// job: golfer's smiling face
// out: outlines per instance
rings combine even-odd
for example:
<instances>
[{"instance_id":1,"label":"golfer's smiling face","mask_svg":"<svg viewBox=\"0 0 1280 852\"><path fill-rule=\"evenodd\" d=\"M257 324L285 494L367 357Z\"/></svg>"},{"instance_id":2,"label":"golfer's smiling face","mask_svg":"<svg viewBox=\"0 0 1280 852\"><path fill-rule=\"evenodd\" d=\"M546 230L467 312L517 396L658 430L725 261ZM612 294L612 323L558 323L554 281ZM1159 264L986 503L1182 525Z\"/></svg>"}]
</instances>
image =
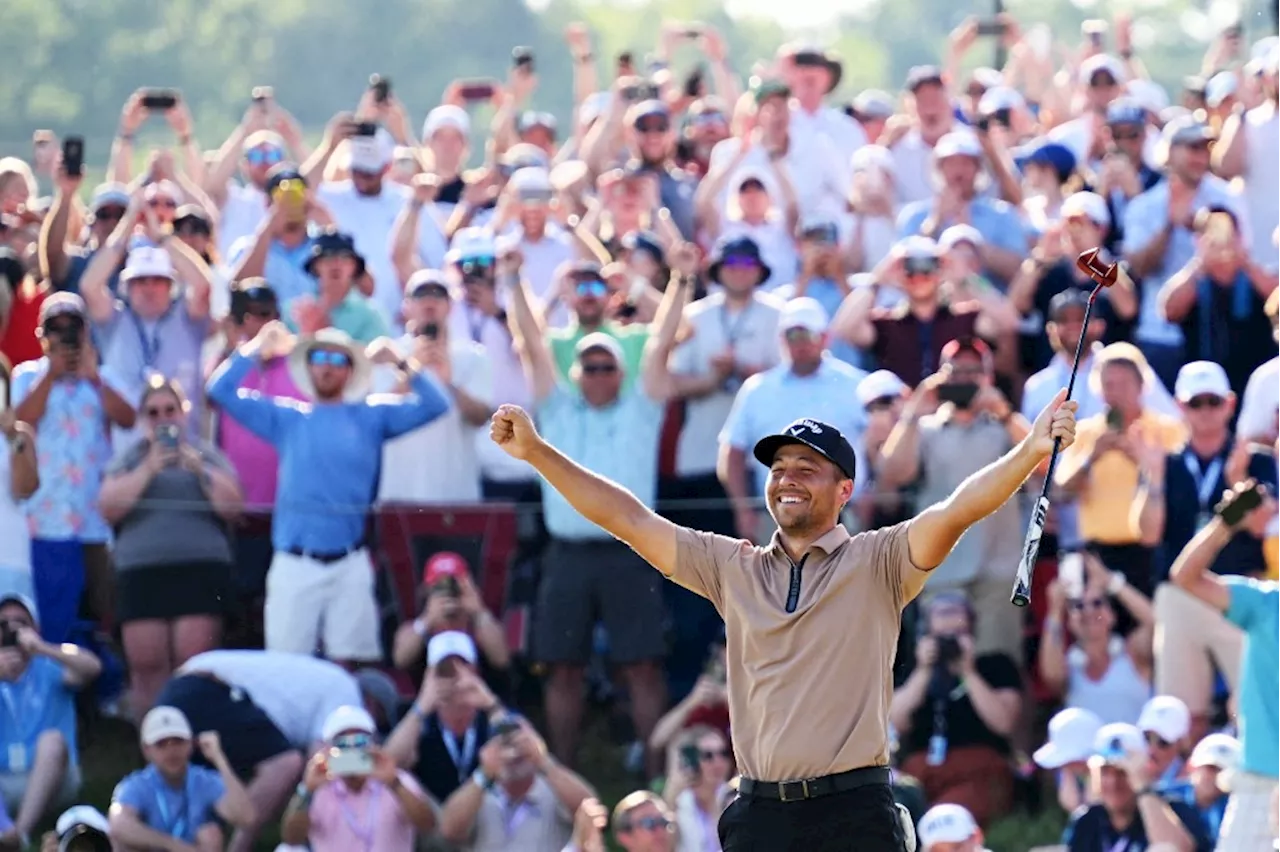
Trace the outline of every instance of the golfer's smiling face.
<instances>
[{"instance_id":1,"label":"golfer's smiling face","mask_svg":"<svg viewBox=\"0 0 1280 852\"><path fill-rule=\"evenodd\" d=\"M769 512L784 533L793 534L825 530L834 523L841 509L851 496L853 484L828 460L805 445L787 445L776 452L766 485L766 495Z\"/></svg>"}]
</instances>

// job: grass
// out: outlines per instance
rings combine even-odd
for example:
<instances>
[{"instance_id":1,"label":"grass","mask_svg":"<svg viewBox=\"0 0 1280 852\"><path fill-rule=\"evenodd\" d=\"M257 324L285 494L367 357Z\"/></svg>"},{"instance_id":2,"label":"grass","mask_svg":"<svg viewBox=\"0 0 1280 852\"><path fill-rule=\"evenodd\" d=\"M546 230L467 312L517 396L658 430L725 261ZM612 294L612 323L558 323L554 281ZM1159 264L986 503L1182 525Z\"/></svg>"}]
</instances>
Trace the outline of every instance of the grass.
<instances>
[{"instance_id":1,"label":"grass","mask_svg":"<svg viewBox=\"0 0 1280 852\"><path fill-rule=\"evenodd\" d=\"M134 729L126 723L111 719L101 719L85 732L80 744L81 764L84 780L81 800L105 812L116 784L124 775L142 765ZM602 801L610 807L637 786L637 781L625 771L622 765L622 749L614 744L607 718L597 712L591 715L585 728L581 753L582 771L596 788ZM1055 807L1036 815L1016 812L999 821L988 831L986 846L994 852L1023 852L1035 846L1055 844L1060 837L1064 822L1063 816ZM261 839L257 849L273 850L278 840L277 831L271 831L268 836Z\"/></svg>"}]
</instances>

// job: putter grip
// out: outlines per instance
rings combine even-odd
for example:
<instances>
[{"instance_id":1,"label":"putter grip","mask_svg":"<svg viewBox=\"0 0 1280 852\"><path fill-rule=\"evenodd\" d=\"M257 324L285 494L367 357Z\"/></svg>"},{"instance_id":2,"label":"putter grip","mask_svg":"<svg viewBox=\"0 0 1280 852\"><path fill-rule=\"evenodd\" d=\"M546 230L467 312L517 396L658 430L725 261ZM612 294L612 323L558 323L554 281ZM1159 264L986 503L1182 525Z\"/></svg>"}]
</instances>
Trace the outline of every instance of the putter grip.
<instances>
[{"instance_id":1,"label":"putter grip","mask_svg":"<svg viewBox=\"0 0 1280 852\"><path fill-rule=\"evenodd\" d=\"M1016 606L1023 607L1029 605L1031 594L1031 585L1046 521L1047 513L1050 504L1047 496L1042 494L1037 501L1023 546L1022 553L1016 576L1011 602Z\"/></svg>"}]
</instances>

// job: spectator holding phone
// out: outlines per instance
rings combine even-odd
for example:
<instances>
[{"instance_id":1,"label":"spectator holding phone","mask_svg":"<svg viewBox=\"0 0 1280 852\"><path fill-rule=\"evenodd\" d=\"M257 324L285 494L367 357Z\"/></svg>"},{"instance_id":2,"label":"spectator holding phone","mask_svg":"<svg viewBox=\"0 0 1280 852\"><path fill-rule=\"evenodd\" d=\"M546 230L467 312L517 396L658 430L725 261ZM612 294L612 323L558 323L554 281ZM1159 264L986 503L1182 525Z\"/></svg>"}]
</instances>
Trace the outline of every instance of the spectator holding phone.
<instances>
[{"instance_id":1,"label":"spectator holding phone","mask_svg":"<svg viewBox=\"0 0 1280 852\"><path fill-rule=\"evenodd\" d=\"M668 769L663 795L666 802L674 811L679 841L677 852L720 852L717 826L720 815L735 793L728 785L734 767L732 753L728 740L716 729L700 725L684 732L669 756Z\"/></svg>"},{"instance_id":2,"label":"spectator holding phone","mask_svg":"<svg viewBox=\"0 0 1280 852\"><path fill-rule=\"evenodd\" d=\"M486 608L474 583L467 561L459 554L445 551L434 554L424 566L422 586L426 599L422 614L397 629L393 649L393 661L399 669L411 669L421 662L429 639L437 634L449 631L459 631L471 636L482 654L487 665L496 669L505 669L511 661L502 624Z\"/></svg>"},{"instance_id":3,"label":"spectator holding phone","mask_svg":"<svg viewBox=\"0 0 1280 852\"><path fill-rule=\"evenodd\" d=\"M243 493L233 468L214 447L188 439L187 419L191 416L187 397L179 382L153 375L141 399L143 437L109 464L98 499L107 520L117 529L112 556L117 576L118 617L121 623L124 651L132 675L133 711L139 717L149 709L169 676L192 656L218 647L231 586L232 551L227 525L243 507Z\"/></svg>"},{"instance_id":4,"label":"spectator holding phone","mask_svg":"<svg viewBox=\"0 0 1280 852\"><path fill-rule=\"evenodd\" d=\"M324 227L333 225L332 216L315 201L307 180L295 165L281 162L269 170L264 187L268 203L266 213L253 231L233 242L225 255L231 281L241 281L247 278L263 278L270 282L281 305L299 296L317 294L317 282L305 268L312 255L312 238L309 234L309 226Z\"/></svg>"},{"instance_id":5,"label":"spectator holding phone","mask_svg":"<svg viewBox=\"0 0 1280 852\"><path fill-rule=\"evenodd\" d=\"M47 640L66 641L79 612L82 591L89 587L93 612L108 625L114 621L111 569L106 545L110 530L99 508L98 491L111 454L110 425L132 429L137 415L116 378L98 367L98 355L90 339L85 303L74 293L54 293L43 303L37 336L45 353L41 359L24 363L15 370L11 390L14 415L40 432L40 466L58 474L45 476L25 507L31 534L31 562L36 596Z\"/></svg>"},{"instance_id":6,"label":"spectator holding phone","mask_svg":"<svg viewBox=\"0 0 1280 852\"><path fill-rule=\"evenodd\" d=\"M388 333L388 324L383 315L363 290L368 282L365 259L358 251L350 235L331 228L313 237L310 257L304 264L305 271L317 279L317 293L299 295L284 305L283 316L291 331L312 334L323 328L337 328L359 343L366 345Z\"/></svg>"},{"instance_id":7,"label":"spectator holding phone","mask_svg":"<svg viewBox=\"0 0 1280 852\"><path fill-rule=\"evenodd\" d=\"M1215 508L1215 517L1193 537L1171 568L1171 581L1224 615L1228 621L1242 630L1245 637L1239 672L1240 687L1236 697L1242 753L1241 763L1233 773L1232 792L1219 836L1219 850L1234 852L1266 848L1276 835L1269 818L1280 775L1280 699L1280 674L1280 586L1275 582L1236 576L1221 576L1208 570L1215 557L1239 529L1260 537L1276 513L1275 499L1254 480L1245 480L1227 491Z\"/></svg>"},{"instance_id":8,"label":"spectator holding phone","mask_svg":"<svg viewBox=\"0 0 1280 852\"><path fill-rule=\"evenodd\" d=\"M360 848L390 852L412 852L415 834L433 832L437 821L436 807L411 774L398 768L393 758L375 744L376 727L370 714L362 707L346 705L335 709L324 722L324 747L309 761L300 786L285 812L280 838L287 844L308 844L313 852L346 852Z\"/></svg>"},{"instance_id":9,"label":"spectator holding phone","mask_svg":"<svg viewBox=\"0 0 1280 852\"><path fill-rule=\"evenodd\" d=\"M217 732L202 732L197 739L186 716L177 708L161 705L150 709L141 722L140 739L147 766L126 776L114 789L109 815L111 836L120 850L169 849L176 842L199 852L220 852L226 847L221 821L243 827L253 822L255 805L223 752ZM194 739L212 769L190 763Z\"/></svg>"}]
</instances>

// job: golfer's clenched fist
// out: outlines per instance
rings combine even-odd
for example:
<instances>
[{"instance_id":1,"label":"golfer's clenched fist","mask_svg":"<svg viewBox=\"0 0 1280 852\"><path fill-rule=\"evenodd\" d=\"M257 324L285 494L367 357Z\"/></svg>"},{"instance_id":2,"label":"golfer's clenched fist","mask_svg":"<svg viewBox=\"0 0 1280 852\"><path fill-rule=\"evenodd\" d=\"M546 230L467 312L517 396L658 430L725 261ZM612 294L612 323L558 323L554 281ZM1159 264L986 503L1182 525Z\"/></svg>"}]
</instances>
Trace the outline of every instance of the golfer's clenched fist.
<instances>
[{"instance_id":1,"label":"golfer's clenched fist","mask_svg":"<svg viewBox=\"0 0 1280 852\"><path fill-rule=\"evenodd\" d=\"M509 404L500 405L491 419L490 435L493 441L512 457L522 460L527 460L534 449L541 445L542 441L536 430L529 414L521 407Z\"/></svg>"}]
</instances>

